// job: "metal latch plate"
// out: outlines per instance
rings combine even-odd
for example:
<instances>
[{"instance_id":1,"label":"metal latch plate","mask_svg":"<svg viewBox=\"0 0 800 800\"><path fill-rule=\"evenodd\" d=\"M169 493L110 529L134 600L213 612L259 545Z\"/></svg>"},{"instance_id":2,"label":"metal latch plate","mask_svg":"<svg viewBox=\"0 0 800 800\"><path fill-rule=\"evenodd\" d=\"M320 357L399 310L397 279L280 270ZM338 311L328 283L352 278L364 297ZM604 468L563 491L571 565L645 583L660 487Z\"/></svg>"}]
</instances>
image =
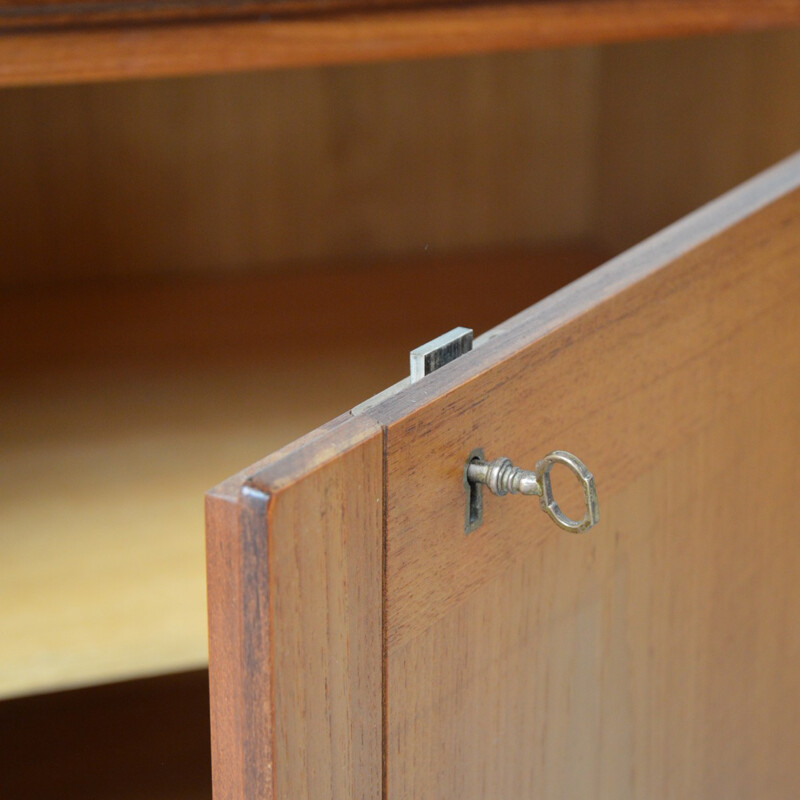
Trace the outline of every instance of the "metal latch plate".
<instances>
[{"instance_id":1,"label":"metal latch plate","mask_svg":"<svg viewBox=\"0 0 800 800\"><path fill-rule=\"evenodd\" d=\"M473 338L473 329L462 327L457 327L419 347L410 352L410 379L412 383L417 381L464 354L472 350Z\"/></svg>"}]
</instances>

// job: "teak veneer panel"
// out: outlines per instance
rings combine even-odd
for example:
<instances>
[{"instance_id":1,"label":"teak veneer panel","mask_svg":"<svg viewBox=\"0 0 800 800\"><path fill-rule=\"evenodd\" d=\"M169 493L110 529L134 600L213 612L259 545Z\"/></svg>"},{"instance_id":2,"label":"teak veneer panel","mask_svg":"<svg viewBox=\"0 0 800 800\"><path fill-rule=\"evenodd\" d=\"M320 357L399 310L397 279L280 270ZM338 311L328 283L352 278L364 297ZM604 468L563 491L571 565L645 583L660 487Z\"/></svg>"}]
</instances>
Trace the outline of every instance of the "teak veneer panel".
<instances>
[{"instance_id":1,"label":"teak veneer panel","mask_svg":"<svg viewBox=\"0 0 800 800\"><path fill-rule=\"evenodd\" d=\"M431 61L378 64L99 85L34 87L0 93L0 242L0 283L21 284L127 276L226 274L304 269L310 261L335 268L337 259L379 265L389 257L429 262L446 253L594 239L610 243L609 254L619 252L800 147L800 105L794 101L800 78L800 29L674 41L561 49ZM522 297L516 310L533 301Z\"/></svg>"},{"instance_id":2,"label":"teak veneer panel","mask_svg":"<svg viewBox=\"0 0 800 800\"><path fill-rule=\"evenodd\" d=\"M440 485L443 474L459 475L468 454L475 446L511 457L515 463L533 463L551 449L582 451L608 492L629 481L704 426L718 413L716 393L724 390L731 398L750 391L794 355L781 349L799 341L791 316L796 313L800 283L797 218L800 214L800 192L786 197L682 258L639 279L637 284L592 308L527 347L520 341L518 350L450 392L388 423L387 481L403 488L389 499L387 636L391 645L407 641L503 567L530 543L518 530L528 527L537 534L549 532L546 517L525 523L531 506L504 502L495 513L502 514L503 524L496 529L486 524L487 533L462 540L463 491L459 482ZM536 318L535 306L526 315L534 327ZM420 517L430 521L425 527L415 524ZM440 574L450 576L447 581L433 579ZM495 503L489 498L488 516Z\"/></svg>"},{"instance_id":3,"label":"teak veneer panel","mask_svg":"<svg viewBox=\"0 0 800 800\"><path fill-rule=\"evenodd\" d=\"M597 218L594 228L597 239L619 253L800 148L800 104L793 102L800 80L800 31L790 30L762 34L629 44L601 49L597 141Z\"/></svg>"},{"instance_id":4,"label":"teak veneer panel","mask_svg":"<svg viewBox=\"0 0 800 800\"><path fill-rule=\"evenodd\" d=\"M797 537L800 425L796 411L800 388L800 188L800 156L796 156L489 333L481 347L368 412L386 429L386 759L388 798L574 797L733 797L790 796L800 779L796 755L800 734L800 626L794 610L800 607L800 548ZM602 523L589 536L563 535L529 499L486 497L483 527L465 537L462 471L467 454L477 446L525 465L554 449L569 449L585 460L597 478Z\"/></svg>"},{"instance_id":5,"label":"teak veneer panel","mask_svg":"<svg viewBox=\"0 0 800 800\"><path fill-rule=\"evenodd\" d=\"M215 798L380 798L382 789L382 720L383 450L381 429L368 419L346 416L254 469L219 487L207 500L211 704Z\"/></svg>"},{"instance_id":6,"label":"teak veneer panel","mask_svg":"<svg viewBox=\"0 0 800 800\"><path fill-rule=\"evenodd\" d=\"M734 404L624 489L601 493L602 522L594 540L577 541L554 531L533 537L501 574L482 585L412 641L390 649L387 672L388 797L484 798L489 797L649 798L790 797L797 785L800 641L797 618L800 560L795 531L785 520L799 512L796 408L800 383L797 359L744 400ZM740 491L732 500L728 488L754 484L753 471L765 477L757 502ZM518 529L520 536L534 528L529 518ZM789 431L775 421L792 420Z\"/></svg>"},{"instance_id":7,"label":"teak veneer panel","mask_svg":"<svg viewBox=\"0 0 800 800\"><path fill-rule=\"evenodd\" d=\"M430 261L442 253L586 238L591 215L598 54L586 48L433 62L400 63L105 85L34 87L0 93L0 242L0 282L16 283L125 275L210 274L274 270L316 261L328 268L338 259L382 262L389 256Z\"/></svg>"},{"instance_id":8,"label":"teak veneer panel","mask_svg":"<svg viewBox=\"0 0 800 800\"><path fill-rule=\"evenodd\" d=\"M637 40L659 37L751 30L800 24L799 0L702 0L690 3L683 0L562 0L555 2L502 3L444 8L435 6L408 11L386 10L368 14L364 3L359 14L354 12L319 19L227 21L211 24L180 24L56 31L24 30L0 36L0 84L11 85L218 72L265 68L318 65L489 52L568 45Z\"/></svg>"}]
</instances>

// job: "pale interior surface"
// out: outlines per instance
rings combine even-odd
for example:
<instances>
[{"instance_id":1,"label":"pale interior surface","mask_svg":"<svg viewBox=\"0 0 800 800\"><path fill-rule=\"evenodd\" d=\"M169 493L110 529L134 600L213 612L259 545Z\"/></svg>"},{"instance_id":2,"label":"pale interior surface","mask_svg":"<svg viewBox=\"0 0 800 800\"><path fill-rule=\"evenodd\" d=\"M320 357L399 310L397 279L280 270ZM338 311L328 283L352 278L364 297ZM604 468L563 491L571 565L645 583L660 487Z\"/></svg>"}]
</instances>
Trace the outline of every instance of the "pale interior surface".
<instances>
[{"instance_id":1,"label":"pale interior surface","mask_svg":"<svg viewBox=\"0 0 800 800\"><path fill-rule=\"evenodd\" d=\"M4 389L0 412L3 457L0 462L0 634L4 649L0 663L0 697L202 666L207 662L203 492L221 479L333 417L398 378L396 361L384 359L380 348L361 347L355 352L330 352L298 362L270 356L269 362L168 371L138 369L50 373Z\"/></svg>"}]
</instances>

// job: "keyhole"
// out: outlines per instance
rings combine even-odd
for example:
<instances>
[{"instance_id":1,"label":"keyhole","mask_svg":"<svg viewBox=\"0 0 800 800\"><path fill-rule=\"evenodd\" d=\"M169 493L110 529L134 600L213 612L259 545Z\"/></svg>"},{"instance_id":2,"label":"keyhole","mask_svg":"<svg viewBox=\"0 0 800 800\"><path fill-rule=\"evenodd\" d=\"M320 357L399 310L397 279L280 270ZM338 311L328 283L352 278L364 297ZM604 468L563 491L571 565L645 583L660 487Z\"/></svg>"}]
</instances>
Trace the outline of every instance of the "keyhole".
<instances>
[{"instance_id":1,"label":"keyhole","mask_svg":"<svg viewBox=\"0 0 800 800\"><path fill-rule=\"evenodd\" d=\"M463 482L467 494L465 524L465 533L469 534L482 524L483 505L482 484L469 481L467 474L468 467L472 462L480 460L485 460L484 453L480 447L471 452L465 464Z\"/></svg>"}]
</instances>

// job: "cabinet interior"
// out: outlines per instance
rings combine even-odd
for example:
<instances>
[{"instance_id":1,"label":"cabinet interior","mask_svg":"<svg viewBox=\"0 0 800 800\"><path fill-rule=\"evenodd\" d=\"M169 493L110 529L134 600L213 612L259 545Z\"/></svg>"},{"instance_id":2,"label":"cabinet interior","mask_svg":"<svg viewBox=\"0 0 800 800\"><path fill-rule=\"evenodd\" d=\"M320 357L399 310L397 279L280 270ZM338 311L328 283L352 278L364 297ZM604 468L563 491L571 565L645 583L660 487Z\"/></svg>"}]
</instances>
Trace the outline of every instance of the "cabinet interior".
<instances>
[{"instance_id":1,"label":"cabinet interior","mask_svg":"<svg viewBox=\"0 0 800 800\"><path fill-rule=\"evenodd\" d=\"M0 791L3 797L23 800L56 797L67 800L211 800L210 773L208 674L203 670L41 695L15 698L0 703L0 741L3 745L3 768L0 772Z\"/></svg>"},{"instance_id":2,"label":"cabinet interior","mask_svg":"<svg viewBox=\"0 0 800 800\"><path fill-rule=\"evenodd\" d=\"M0 259L2 354L0 531L4 556L0 566L0 695L8 698L202 668L206 660L202 493L214 483L405 376L409 349L459 324L483 332L800 146L800 33L778 32L428 61L76 86L17 88L0 91Z\"/></svg>"}]
</instances>

